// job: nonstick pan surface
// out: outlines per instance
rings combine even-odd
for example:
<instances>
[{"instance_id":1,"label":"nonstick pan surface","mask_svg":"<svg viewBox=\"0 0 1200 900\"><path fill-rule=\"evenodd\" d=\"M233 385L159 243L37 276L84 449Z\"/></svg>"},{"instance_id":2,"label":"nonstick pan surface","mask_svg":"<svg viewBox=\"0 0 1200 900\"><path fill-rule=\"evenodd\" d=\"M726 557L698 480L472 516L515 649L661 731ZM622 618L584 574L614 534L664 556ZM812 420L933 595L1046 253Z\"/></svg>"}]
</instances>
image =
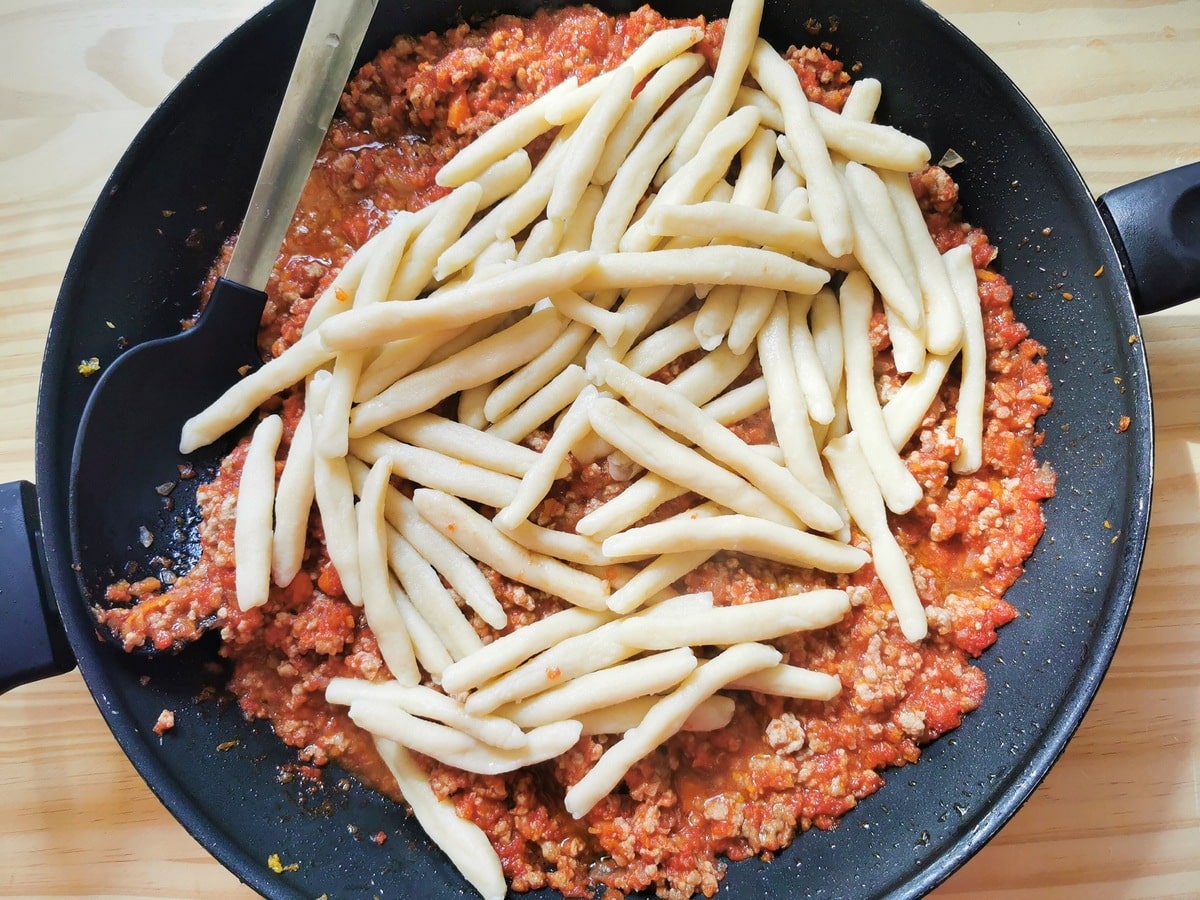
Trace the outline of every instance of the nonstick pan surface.
<instances>
[{"instance_id":1,"label":"nonstick pan surface","mask_svg":"<svg viewBox=\"0 0 1200 900\"><path fill-rule=\"evenodd\" d=\"M1054 756L1089 697L1121 625L1145 526L1149 460L1149 412L1141 346L1128 340L1138 327L1115 279L1088 280L1100 265L1119 271L1077 177L1034 120L1026 120L1016 134L1000 118L963 115L960 105L937 111L918 101L921 87L946 76L945 55L958 44L915 58L891 21L856 32L851 4L840 3L839 45L889 85L887 113L939 149L953 145L971 162L958 171L972 220L987 227L1004 252L1004 274L1044 297L1018 307L1039 338L1050 345L1059 401L1045 424L1047 451L1064 482L1049 511L1051 526L1026 579L1010 598L1031 615L1008 627L985 663L993 684L986 706L952 737L931 747L918 767L892 774L887 789L866 803L833 834L812 833L769 868L753 863L734 867L726 884L736 893L800 895L801 886L831 897L933 885L1015 806ZM337 895L336 883L353 893L424 896L457 894L458 881L414 829L412 841L392 840L386 853L345 836L346 820L367 832L394 827L394 813L364 792L330 792L323 798L333 810L314 815L270 778L275 765L291 757L260 729L247 728L230 708L185 709L180 735L162 750L146 730L164 704L180 709L201 687L194 658L148 664L86 647L88 624L59 593L83 671L126 750L174 809L214 852L260 889L298 896ZM207 258L170 259L171 242L134 261L114 255L113 240L144 221L137 190L198 200L212 218L191 225L216 231L237 206L237 177L253 178L253 149L228 146L222 187L195 183L184 165L160 175L129 167L113 179L118 190L100 208L79 253L63 293L44 388L38 472L52 579L61 578L61 465L82 382L69 378L80 355L107 321L136 320L143 294L187 296ZM141 145L145 152L193 142L205 132L189 106L188 119ZM989 98L1004 97L986 63L952 69ZM300 871L282 880L265 872L264 857L272 852L305 862ZM1069 306L1047 290L1061 280L1081 302ZM276 37L303 18L281 12L271 25ZM232 734L241 744L222 755L213 749ZM196 75L233 79L236 65ZM1127 414L1134 426L1119 436L1112 425ZM444 24L444 20L398 26L411 31ZM168 327L180 310L166 310L161 318ZM827 11L814 6L805 12L823 19ZM125 286L123 291L97 291L104 284Z\"/></svg>"}]
</instances>

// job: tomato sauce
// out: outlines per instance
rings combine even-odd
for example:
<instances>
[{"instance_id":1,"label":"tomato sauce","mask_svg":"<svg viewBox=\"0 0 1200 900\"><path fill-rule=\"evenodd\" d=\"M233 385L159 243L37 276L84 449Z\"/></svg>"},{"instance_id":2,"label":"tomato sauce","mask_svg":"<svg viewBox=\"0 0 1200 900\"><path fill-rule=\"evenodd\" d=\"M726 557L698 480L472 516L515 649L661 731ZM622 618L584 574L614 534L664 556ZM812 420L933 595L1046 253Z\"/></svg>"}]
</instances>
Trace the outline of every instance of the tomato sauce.
<instances>
[{"instance_id":1,"label":"tomato sauce","mask_svg":"<svg viewBox=\"0 0 1200 900\"><path fill-rule=\"evenodd\" d=\"M577 822L565 812L561 797L617 738L588 736L557 760L502 776L475 775L424 759L434 790L487 832L516 891L550 887L567 896L589 896L602 884L615 894L651 888L664 897L712 896L729 860L772 855L808 827L826 828L885 783L880 771L916 761L922 745L955 728L983 699L987 680L971 661L996 640L996 630L1018 614L1003 598L1043 531L1040 502L1054 493L1054 475L1036 461L1036 421L1052 402L1043 351L1013 315L1011 287L988 267L997 256L985 233L964 223L953 179L932 167L912 180L939 250L969 243L979 275L988 353L983 467L971 476L953 474L956 387L952 376L901 455L926 492L914 511L890 521L908 557L930 624L930 638L916 646L903 639L886 593L870 565L848 577L721 553L681 580L681 590L712 590L716 604L738 604L830 585L848 590L853 610L838 626L777 641L786 661L839 676L844 690L831 702L797 701L741 692L733 722L715 733L680 733L634 767L619 787ZM616 65L653 32L673 24L646 7L616 18L583 6L521 18L502 16L480 28L461 26L445 34L400 38L354 75L307 186L268 289L260 343L266 358L296 341L312 303L348 258L398 210L416 210L441 195L433 176L457 150L505 116L573 74L583 82ZM233 669L229 687L248 719L266 718L305 764L337 763L395 799L398 791L367 736L322 696L331 677L389 678L363 613L348 602L324 546L319 518L314 512L303 570L288 588L273 587L267 605L242 613L234 600L232 537L244 442L226 458L213 482L200 488L202 556L193 570L169 587L156 582L116 583L98 617L132 648L178 646L216 624ZM574 468L534 514L539 523L569 530L584 512L623 489L601 461ZM818 48L789 50L788 58L809 97L838 111L850 89L847 72ZM509 631L562 607L562 602L483 568L509 614ZM884 318L877 312L873 330L880 373L896 385ZM769 416L759 414L731 427L745 440L758 444L774 438ZM284 460L302 404L294 393L275 402L286 423L278 460ZM696 21L707 29L699 49L712 63L719 54L725 23ZM472 622L485 641L498 634L477 618ZM204 289L223 271L228 245ZM655 376L665 381L677 374L679 363Z\"/></svg>"}]
</instances>

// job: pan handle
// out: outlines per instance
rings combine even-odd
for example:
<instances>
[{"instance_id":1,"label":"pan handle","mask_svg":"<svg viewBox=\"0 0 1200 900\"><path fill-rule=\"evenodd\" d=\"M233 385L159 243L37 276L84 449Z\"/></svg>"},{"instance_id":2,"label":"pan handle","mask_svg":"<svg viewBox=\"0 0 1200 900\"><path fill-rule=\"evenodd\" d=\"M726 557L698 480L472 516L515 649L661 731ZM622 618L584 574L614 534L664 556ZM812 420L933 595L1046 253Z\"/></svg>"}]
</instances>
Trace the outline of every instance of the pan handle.
<instances>
[{"instance_id":1,"label":"pan handle","mask_svg":"<svg viewBox=\"0 0 1200 900\"><path fill-rule=\"evenodd\" d=\"M1097 201L1102 217L1117 248L1139 314L1151 313L1200 297L1200 166L1198 162L1149 177L1104 193Z\"/></svg>"},{"instance_id":2,"label":"pan handle","mask_svg":"<svg viewBox=\"0 0 1200 900\"><path fill-rule=\"evenodd\" d=\"M27 481L0 484L0 694L28 682L67 672L76 666L56 607L50 598L42 562L40 521L37 512L35 487Z\"/></svg>"}]
</instances>

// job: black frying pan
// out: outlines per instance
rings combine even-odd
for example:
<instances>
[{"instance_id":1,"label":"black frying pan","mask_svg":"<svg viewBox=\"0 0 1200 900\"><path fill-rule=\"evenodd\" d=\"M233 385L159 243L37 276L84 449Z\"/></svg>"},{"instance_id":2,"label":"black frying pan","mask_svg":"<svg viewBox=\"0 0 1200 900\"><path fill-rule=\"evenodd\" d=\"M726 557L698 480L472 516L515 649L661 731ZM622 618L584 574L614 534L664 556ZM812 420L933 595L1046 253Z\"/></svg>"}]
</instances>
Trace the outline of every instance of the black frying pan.
<instances>
[{"instance_id":1,"label":"black frying pan","mask_svg":"<svg viewBox=\"0 0 1200 900\"><path fill-rule=\"evenodd\" d=\"M1192 266L1185 279L1166 284L1179 269L1142 259L1143 250L1164 248L1163 238L1130 239L1120 251L1066 154L1017 90L984 55L933 12L909 0L817 0L803 5L769 2L763 30L777 46L806 41L805 20L841 21L833 38L844 60L858 60L886 84L882 116L927 140L936 155L951 145L969 160L955 171L971 221L984 227L1001 249L1001 268L1021 295L1036 291L1041 299L1017 302L1018 313L1048 349L1057 403L1041 424L1047 438L1042 453L1059 474L1059 495L1047 504L1048 533L1008 599L1027 613L1002 631L1000 642L981 661L992 685L984 704L955 734L928 747L919 765L889 773L887 786L851 813L833 833L809 832L770 866L752 860L732 867L724 885L735 896L859 896L920 894L935 886L993 835L1038 784L1082 718L1114 651L1134 587L1149 518L1152 437L1148 382L1130 281L1151 310L1200 292L1196 246L1176 248ZM216 649L205 643L174 659L132 659L97 641L70 554L68 477L75 426L91 385L74 368L123 333L131 342L171 333L193 305L192 293L245 204L308 10L303 0L280 0L242 28L192 73L145 127L110 180L77 247L56 307L43 369L38 426L36 512L30 489L9 487L0 528L6 578L0 596L45 597L44 610L1 611L0 687L69 667L73 655L121 746L168 807L203 844L252 887L271 896L461 897L462 881L413 823L402 822L393 805L353 784L312 795L275 781L275 768L295 758L263 725L246 725L232 704L190 702L205 686L222 680L204 666ZM484 13L491 3L383 3L365 46L378 49L392 34L445 28L457 14ZM1196 190L1167 185L1148 222L1195 221ZM178 732L162 743L148 729L164 706L177 710ZM1139 192L1112 195L1113 215L1121 220L1147 202ZM381 849L347 834L351 822L363 833L405 831ZM303 865L282 879L262 865L270 852ZM661 10L679 15L723 11L668 1ZM215 748L235 736L240 744L224 753ZM1132 423L1123 434L1114 425L1126 415ZM164 221L162 209L188 211Z\"/></svg>"}]
</instances>

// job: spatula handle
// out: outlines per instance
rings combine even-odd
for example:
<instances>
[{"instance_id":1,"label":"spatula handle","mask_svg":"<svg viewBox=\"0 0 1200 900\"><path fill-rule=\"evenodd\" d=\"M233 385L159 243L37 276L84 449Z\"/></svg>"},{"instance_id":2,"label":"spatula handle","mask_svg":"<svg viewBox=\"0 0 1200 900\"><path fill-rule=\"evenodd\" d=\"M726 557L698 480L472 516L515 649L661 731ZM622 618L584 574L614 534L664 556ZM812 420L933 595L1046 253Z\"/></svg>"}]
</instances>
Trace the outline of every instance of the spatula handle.
<instances>
[{"instance_id":1,"label":"spatula handle","mask_svg":"<svg viewBox=\"0 0 1200 900\"><path fill-rule=\"evenodd\" d=\"M316 0L277 118L254 191L225 277L244 286L264 290L289 224L373 14L378 0Z\"/></svg>"}]
</instances>

